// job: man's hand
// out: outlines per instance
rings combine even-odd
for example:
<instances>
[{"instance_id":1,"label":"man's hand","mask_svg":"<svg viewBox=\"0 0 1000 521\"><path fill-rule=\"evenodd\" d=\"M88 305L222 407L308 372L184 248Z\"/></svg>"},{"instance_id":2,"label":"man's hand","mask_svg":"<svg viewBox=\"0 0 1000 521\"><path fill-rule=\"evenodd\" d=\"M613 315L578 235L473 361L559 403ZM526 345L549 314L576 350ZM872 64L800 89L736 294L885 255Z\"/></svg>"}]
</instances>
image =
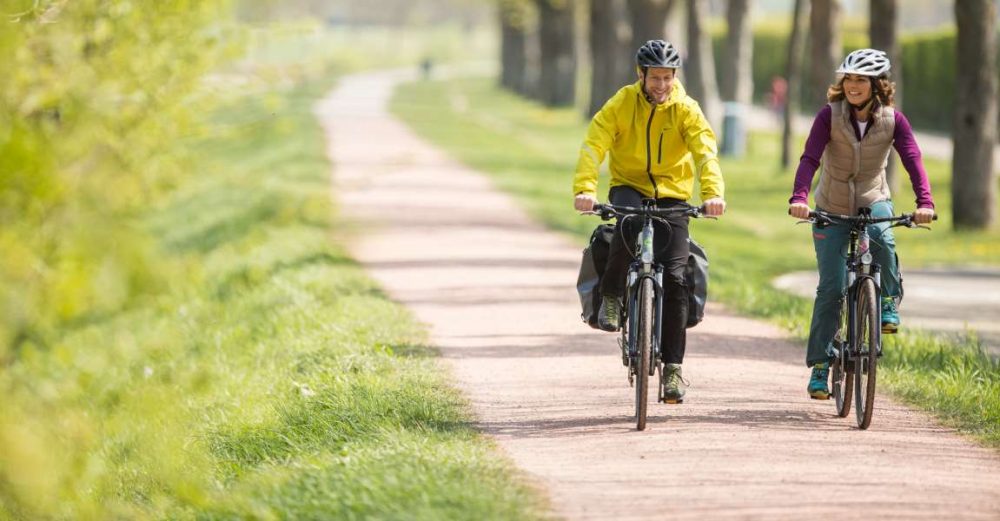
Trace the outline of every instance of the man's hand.
<instances>
[{"instance_id":1,"label":"man's hand","mask_svg":"<svg viewBox=\"0 0 1000 521\"><path fill-rule=\"evenodd\" d=\"M917 224L926 224L930 223L935 215L935 210L932 208L918 208L914 213L913 221Z\"/></svg>"},{"instance_id":2,"label":"man's hand","mask_svg":"<svg viewBox=\"0 0 1000 521\"><path fill-rule=\"evenodd\" d=\"M810 208L807 204L803 203L793 203L789 205L788 212L792 217L799 219L808 219L809 217Z\"/></svg>"},{"instance_id":3,"label":"man's hand","mask_svg":"<svg viewBox=\"0 0 1000 521\"><path fill-rule=\"evenodd\" d=\"M725 212L726 204L722 198L718 197L705 200L703 204L706 216L716 217L720 216Z\"/></svg>"},{"instance_id":4,"label":"man's hand","mask_svg":"<svg viewBox=\"0 0 1000 521\"><path fill-rule=\"evenodd\" d=\"M589 212L593 211L594 205L597 204L597 200L595 196L590 194L579 194L575 196L574 203L574 208L580 212Z\"/></svg>"}]
</instances>

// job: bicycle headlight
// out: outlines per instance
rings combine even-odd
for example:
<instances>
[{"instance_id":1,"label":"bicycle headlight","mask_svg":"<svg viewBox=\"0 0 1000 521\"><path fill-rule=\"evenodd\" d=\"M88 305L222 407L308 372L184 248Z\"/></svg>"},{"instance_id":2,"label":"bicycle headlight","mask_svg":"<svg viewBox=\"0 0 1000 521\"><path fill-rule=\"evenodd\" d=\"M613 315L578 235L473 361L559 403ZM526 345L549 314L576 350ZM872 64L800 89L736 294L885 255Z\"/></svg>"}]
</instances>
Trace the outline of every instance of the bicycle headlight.
<instances>
[{"instance_id":1,"label":"bicycle headlight","mask_svg":"<svg viewBox=\"0 0 1000 521\"><path fill-rule=\"evenodd\" d=\"M862 264L869 265L872 263L873 258L871 253L869 252L865 252L861 257Z\"/></svg>"}]
</instances>

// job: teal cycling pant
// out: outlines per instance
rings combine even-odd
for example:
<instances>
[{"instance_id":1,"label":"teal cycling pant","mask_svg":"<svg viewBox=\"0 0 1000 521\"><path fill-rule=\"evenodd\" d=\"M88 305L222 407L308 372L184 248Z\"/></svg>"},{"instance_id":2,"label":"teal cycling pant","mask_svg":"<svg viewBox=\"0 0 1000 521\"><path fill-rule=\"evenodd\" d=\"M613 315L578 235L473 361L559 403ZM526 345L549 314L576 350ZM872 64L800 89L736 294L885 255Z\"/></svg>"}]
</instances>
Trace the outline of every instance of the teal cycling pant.
<instances>
[{"instance_id":1,"label":"teal cycling pant","mask_svg":"<svg viewBox=\"0 0 1000 521\"><path fill-rule=\"evenodd\" d=\"M831 361L833 355L831 344L838 326L841 304L846 294L846 260L849 243L849 226L845 224L834 224L823 228L813 225L813 235L819 273L819 279L808 340L806 363L810 367L816 364ZM900 293L900 276L895 254L895 238L889 222L869 225L870 249L874 259L881 267L881 292L883 296L897 297ZM894 211L891 201L881 201L871 205L873 217L891 217Z\"/></svg>"}]
</instances>

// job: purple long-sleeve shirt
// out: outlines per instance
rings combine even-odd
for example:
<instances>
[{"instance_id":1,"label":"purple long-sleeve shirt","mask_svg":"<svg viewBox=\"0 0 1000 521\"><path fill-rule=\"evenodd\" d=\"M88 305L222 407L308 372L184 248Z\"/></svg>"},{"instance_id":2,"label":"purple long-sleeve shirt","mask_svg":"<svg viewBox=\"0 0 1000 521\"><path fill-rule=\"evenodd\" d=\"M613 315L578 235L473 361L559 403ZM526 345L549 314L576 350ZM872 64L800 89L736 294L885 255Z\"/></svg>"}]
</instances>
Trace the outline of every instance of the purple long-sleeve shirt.
<instances>
[{"instance_id":1,"label":"purple long-sleeve shirt","mask_svg":"<svg viewBox=\"0 0 1000 521\"><path fill-rule=\"evenodd\" d=\"M814 175L820 164L820 160L831 137L832 108L826 104L819 112L814 121L796 172L792 196L789 203L808 203L808 196ZM935 208L927 175L923 165L921 153L913 134L911 126L905 116L899 110L895 110L894 147L898 154L904 167L909 175L918 208ZM852 112L850 117L856 136L860 139L859 131ZM870 118L869 122L874 122L875 118ZM870 123L865 133L871 129Z\"/></svg>"}]
</instances>

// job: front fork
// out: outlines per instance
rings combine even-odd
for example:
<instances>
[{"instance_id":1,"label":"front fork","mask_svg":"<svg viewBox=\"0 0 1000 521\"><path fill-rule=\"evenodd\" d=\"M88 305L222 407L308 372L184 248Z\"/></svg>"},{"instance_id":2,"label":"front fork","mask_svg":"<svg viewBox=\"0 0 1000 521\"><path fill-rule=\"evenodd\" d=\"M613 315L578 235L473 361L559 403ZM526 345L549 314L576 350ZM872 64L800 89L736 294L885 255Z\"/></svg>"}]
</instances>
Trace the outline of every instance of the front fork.
<instances>
[{"instance_id":1,"label":"front fork","mask_svg":"<svg viewBox=\"0 0 1000 521\"><path fill-rule=\"evenodd\" d=\"M841 325L834 337L834 350L847 349L846 361L851 362L858 356L856 348L860 334L857 314L858 290L860 286L860 280L867 278L872 279L875 287L875 301L878 315L870 319L878 321L877 338L872 340L876 344L878 351L877 355L881 357L881 316L879 312L881 303L881 289L880 266L876 264L860 264L853 269L848 270L846 303L848 316L846 325L847 331L846 339L843 331L845 324ZM840 354L836 351L835 356ZM859 269L862 273L858 274Z\"/></svg>"},{"instance_id":2,"label":"front fork","mask_svg":"<svg viewBox=\"0 0 1000 521\"><path fill-rule=\"evenodd\" d=\"M651 352L652 358L651 369L655 367L661 356L660 347L660 340L662 331L663 291L663 267L655 264L645 266L640 262L636 262L629 268L627 284L629 304L627 308L629 312L627 318L629 327L627 343L629 356L633 363L633 368L636 364L638 352L636 347L639 333L637 325L639 314L637 310L641 281L646 278L651 278L653 282L654 293L653 334L651 341Z\"/></svg>"}]
</instances>

